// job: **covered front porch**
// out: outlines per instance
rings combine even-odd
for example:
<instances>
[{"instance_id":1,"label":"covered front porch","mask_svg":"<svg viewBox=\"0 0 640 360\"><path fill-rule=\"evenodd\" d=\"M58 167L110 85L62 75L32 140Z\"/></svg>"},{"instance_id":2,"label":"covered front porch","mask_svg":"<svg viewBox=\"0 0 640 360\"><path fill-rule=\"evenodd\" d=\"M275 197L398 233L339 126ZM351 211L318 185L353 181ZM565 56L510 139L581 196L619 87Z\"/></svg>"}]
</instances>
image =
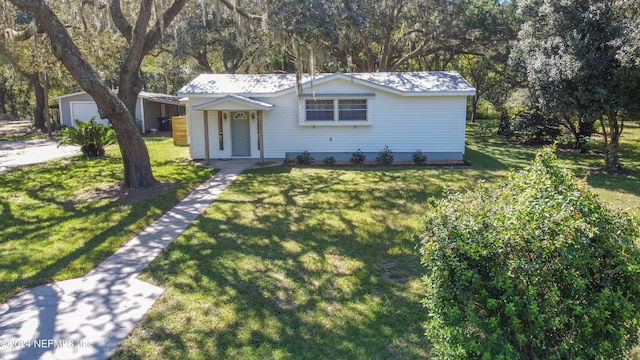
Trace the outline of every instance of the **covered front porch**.
<instances>
[{"instance_id":1,"label":"covered front porch","mask_svg":"<svg viewBox=\"0 0 640 360\"><path fill-rule=\"evenodd\" d=\"M264 163L263 116L263 112L272 110L274 105L238 95L229 95L193 106L192 111L202 112L203 126L202 133L205 151L204 156L205 163L209 164L211 159L239 159L260 158L260 163ZM192 133L191 137L198 136L198 133Z\"/></svg>"}]
</instances>

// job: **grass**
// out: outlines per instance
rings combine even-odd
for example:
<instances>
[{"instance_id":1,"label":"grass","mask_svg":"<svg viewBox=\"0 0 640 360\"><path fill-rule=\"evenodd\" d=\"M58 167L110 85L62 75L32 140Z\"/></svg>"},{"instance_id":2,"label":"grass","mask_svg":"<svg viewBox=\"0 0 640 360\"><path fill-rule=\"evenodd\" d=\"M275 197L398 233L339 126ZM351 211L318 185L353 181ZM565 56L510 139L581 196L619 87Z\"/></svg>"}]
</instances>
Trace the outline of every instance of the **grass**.
<instances>
[{"instance_id":1,"label":"grass","mask_svg":"<svg viewBox=\"0 0 640 360\"><path fill-rule=\"evenodd\" d=\"M612 174L605 174L597 170L604 165L603 155L598 151L588 154L580 154L565 146L559 145L557 154L563 165L571 170L580 178L584 178L591 187L606 203L615 208L640 215L640 150L640 125L630 122L625 124L620 147L621 163L626 172L622 175ZM465 159L472 163L474 169L483 170L488 172L482 176L483 180L493 182L501 180L508 169L518 169L526 166L533 160L537 147L517 145L506 141L503 137L493 136L483 141L477 133L481 126L477 124L470 124L468 142Z\"/></svg>"},{"instance_id":2,"label":"grass","mask_svg":"<svg viewBox=\"0 0 640 360\"><path fill-rule=\"evenodd\" d=\"M440 179L427 183L409 180L416 177L423 179L421 170L404 171L332 170L308 168L277 168L251 171L237 180L227 192L172 245L170 251L149 267L145 278L168 289L153 309L125 343L115 358L144 358L154 355L161 358L323 358L329 351L332 358L425 357L426 343L420 325L424 318L420 303L422 285L417 272L420 266L411 237L418 227L422 206L414 201L441 187Z\"/></svg>"},{"instance_id":3,"label":"grass","mask_svg":"<svg viewBox=\"0 0 640 360\"><path fill-rule=\"evenodd\" d=\"M25 287L81 276L89 271L186 195L190 190L212 174L211 170L190 165L185 162L188 149L173 147L172 140L165 137L146 137L155 177L168 184L147 196L116 199L93 195L99 189L121 183L123 174L122 161L117 148L109 148L107 157L95 160L88 160L80 156L27 167L1 174L0 203L0 303Z\"/></svg>"},{"instance_id":4,"label":"grass","mask_svg":"<svg viewBox=\"0 0 640 360\"><path fill-rule=\"evenodd\" d=\"M511 144L497 137L481 138L476 124L470 124L466 159L474 165L469 168L388 167L359 169L322 167L278 167L247 171L143 273L145 279L166 288L165 293L114 354L114 358L296 358L376 358L405 359L429 357L429 343L422 327L426 315L420 301L425 291L420 278L423 273L415 240L428 198L440 196L444 188L470 189L480 180L497 186L509 169L525 167L534 157L535 148ZM173 147L165 137L147 137L156 178L177 185L140 201L95 196L99 189L122 181L122 166L117 149L110 149L106 159L86 160L79 157L32 166L1 174L0 203L0 302L25 287L80 276L89 271L182 197L195 185L211 175L211 171L184 163L188 149ZM601 154L583 155L559 149L558 156L594 189L610 205L640 214L640 126L630 123L623 134L622 163L630 171L625 175L590 174L590 168L602 166Z\"/></svg>"},{"instance_id":5,"label":"grass","mask_svg":"<svg viewBox=\"0 0 640 360\"><path fill-rule=\"evenodd\" d=\"M429 344L422 327L426 315L421 305L424 289L421 279L423 272L415 239L428 198L440 196L445 186L459 190L471 188L480 180L497 185L510 168L524 167L533 159L536 149L511 144L494 137L480 143L471 125L466 158L474 165L470 168L347 168L279 167L247 171L143 273L143 278L167 290L114 354L114 359L159 358L231 359L400 359L429 358ZM639 159L634 153L640 129L635 125L627 133L622 156L631 173L625 176L605 175L587 175L588 183L610 204L640 214ZM559 156L583 178L592 167L603 163L599 155L581 155L559 150Z\"/></svg>"}]
</instances>

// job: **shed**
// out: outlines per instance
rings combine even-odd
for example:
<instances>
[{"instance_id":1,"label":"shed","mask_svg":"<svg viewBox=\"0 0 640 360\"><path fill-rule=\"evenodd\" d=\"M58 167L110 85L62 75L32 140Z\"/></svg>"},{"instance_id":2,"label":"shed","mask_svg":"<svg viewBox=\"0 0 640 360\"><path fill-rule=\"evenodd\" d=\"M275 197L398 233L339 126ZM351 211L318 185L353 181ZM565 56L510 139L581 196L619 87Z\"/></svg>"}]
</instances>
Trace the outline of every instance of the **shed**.
<instances>
[{"instance_id":1,"label":"shed","mask_svg":"<svg viewBox=\"0 0 640 360\"><path fill-rule=\"evenodd\" d=\"M136 104L135 119L136 125L142 134L152 129L167 130L171 130L170 117L182 114L184 112L177 96L142 91L138 96L138 100ZM96 103L87 92L82 91L57 97L52 99L58 101L60 110L60 121L62 126L75 126L75 120L88 121L94 116L96 121L104 124L108 124L108 120L100 117Z\"/></svg>"},{"instance_id":2,"label":"shed","mask_svg":"<svg viewBox=\"0 0 640 360\"><path fill-rule=\"evenodd\" d=\"M332 155L339 161L348 161L354 151L361 150L371 161L386 145L393 151L397 160L410 160L413 153L420 149L431 160L462 160L465 149L465 138L467 97L475 94L475 89L456 71L437 72L404 72L301 75L298 82L296 74L261 74L257 75L205 74L199 76L179 90L178 94L186 105L187 123L191 157L195 159L259 158L275 159L292 158L306 150L319 160Z\"/></svg>"}]
</instances>

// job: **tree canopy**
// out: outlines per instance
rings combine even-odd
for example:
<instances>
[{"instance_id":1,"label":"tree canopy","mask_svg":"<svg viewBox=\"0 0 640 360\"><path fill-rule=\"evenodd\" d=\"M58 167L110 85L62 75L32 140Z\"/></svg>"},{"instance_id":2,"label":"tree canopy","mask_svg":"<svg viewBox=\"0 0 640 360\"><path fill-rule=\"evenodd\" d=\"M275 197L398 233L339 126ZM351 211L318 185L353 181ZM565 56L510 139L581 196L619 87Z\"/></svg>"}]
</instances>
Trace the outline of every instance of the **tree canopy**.
<instances>
[{"instance_id":1,"label":"tree canopy","mask_svg":"<svg viewBox=\"0 0 640 360\"><path fill-rule=\"evenodd\" d=\"M513 49L512 58L515 64L523 69L537 105L546 112L560 114L565 118L567 126L573 130L578 144L579 136L589 136L594 123L600 119L603 123L602 129L605 136L605 159L607 169L614 170L620 167L617 151L618 141L623 128L624 114L637 107L639 89L637 80L640 69L637 65L637 33L628 3L621 1L595 0L586 1L572 0L524 0L519 3L519 11L525 20L520 29L517 42ZM573 117L579 120L577 130L573 125Z\"/></svg>"},{"instance_id":2,"label":"tree canopy","mask_svg":"<svg viewBox=\"0 0 640 360\"><path fill-rule=\"evenodd\" d=\"M529 88L536 101L533 107L550 115L559 114L576 137L591 135L599 120L609 148L608 167L617 167L617 141L626 119L636 112L640 49L640 28L637 2L625 0L608 1L544 0L501 1L491 0L449 0L351 1L321 0L303 3L290 0L206 0L195 2L184 0L118 0L66 2L3 0L5 40L0 47L5 59L16 58L15 66L2 68L5 73L0 79L0 109L7 111L33 100L29 93L12 86L18 78L29 79L34 94L43 93L43 83L53 96L83 89L95 98L102 115L110 119L121 143L131 150L124 150L126 186L144 186L155 183L141 138L134 134L132 111L139 91L174 92L199 72L256 73L280 71L293 72L459 70L478 90L470 104L474 121L482 98L503 114L512 88ZM45 97L36 96L40 105L36 114L45 107ZM37 70L37 78L19 70ZM112 87L120 89L116 96L111 91ZM12 67L19 75L9 74ZM29 56L37 48L38 56Z\"/></svg>"},{"instance_id":3,"label":"tree canopy","mask_svg":"<svg viewBox=\"0 0 640 360\"><path fill-rule=\"evenodd\" d=\"M108 85L105 80L78 46L79 41L72 36L63 21L70 19L58 15L48 3L43 0L10 0L18 9L30 13L38 30L47 34L51 44L51 52L63 64L79 85L84 90L94 99L102 117L109 119L116 133L124 164L124 187L144 187L157 184L152 172L147 149L134 123L135 106L138 95L142 88L140 77L140 69L143 59L157 44L169 25L184 6L187 0L178 0L166 3L152 0L142 0L138 9L134 7L135 3L124 3L128 8L124 12L120 0L111 0L106 6L97 3L93 13L96 17L94 24L100 31L117 30L127 44L119 66L118 87L119 91L115 94ZM77 24L72 20L69 26L73 27ZM83 21L83 26L88 26L88 22Z\"/></svg>"}]
</instances>

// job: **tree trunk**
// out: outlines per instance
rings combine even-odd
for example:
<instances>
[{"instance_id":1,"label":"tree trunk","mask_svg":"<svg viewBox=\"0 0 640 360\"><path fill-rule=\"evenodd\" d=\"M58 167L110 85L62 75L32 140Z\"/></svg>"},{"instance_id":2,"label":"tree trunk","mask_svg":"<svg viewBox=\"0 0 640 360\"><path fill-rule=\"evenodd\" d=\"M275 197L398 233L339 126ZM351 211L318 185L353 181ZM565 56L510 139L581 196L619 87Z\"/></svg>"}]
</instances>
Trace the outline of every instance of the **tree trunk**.
<instances>
[{"instance_id":1,"label":"tree trunk","mask_svg":"<svg viewBox=\"0 0 640 360\"><path fill-rule=\"evenodd\" d=\"M50 110L49 105L49 97L48 93L49 89L49 80L46 72L43 76L43 83L44 105L45 103L44 110L44 114L46 121L45 123L48 136L51 137L52 135L52 122Z\"/></svg>"},{"instance_id":2,"label":"tree trunk","mask_svg":"<svg viewBox=\"0 0 640 360\"><path fill-rule=\"evenodd\" d=\"M477 115L477 111L479 99L479 95L477 94L473 96L471 101L472 103L471 118L471 122L474 123L475 123Z\"/></svg>"},{"instance_id":3,"label":"tree trunk","mask_svg":"<svg viewBox=\"0 0 640 360\"><path fill-rule=\"evenodd\" d=\"M196 55L194 55L194 58L198 64L199 68L200 68L200 72L209 74L214 72L213 71L207 57L206 53L202 52L201 52Z\"/></svg>"},{"instance_id":4,"label":"tree trunk","mask_svg":"<svg viewBox=\"0 0 640 360\"><path fill-rule=\"evenodd\" d=\"M46 98L45 88L42 83L40 79L40 74L37 72L33 73L23 73L24 76L28 78L32 85L34 89L34 93L36 101L36 106L34 112L34 127L38 129L43 132L47 132L47 120L45 111L49 104L45 102L47 97Z\"/></svg>"},{"instance_id":5,"label":"tree trunk","mask_svg":"<svg viewBox=\"0 0 640 360\"><path fill-rule=\"evenodd\" d=\"M158 183L154 177L152 171L147 147L135 124L135 116L138 96L142 88L139 73L140 62L130 61L128 57L121 68L121 74L119 84L118 98L124 103L127 111L121 118L113 115L109 118L116 133L124 165L124 178L123 187L130 188L134 188L154 186ZM130 49L130 51L141 51L141 49Z\"/></svg>"},{"instance_id":6,"label":"tree trunk","mask_svg":"<svg viewBox=\"0 0 640 360\"><path fill-rule=\"evenodd\" d=\"M582 116L581 116L578 123L577 134L578 138L587 137L591 137L592 134L594 130L594 121L589 122Z\"/></svg>"},{"instance_id":7,"label":"tree trunk","mask_svg":"<svg viewBox=\"0 0 640 360\"><path fill-rule=\"evenodd\" d=\"M123 120L112 122L117 138L124 165L124 176L123 187L128 188L136 188L153 186L158 183L154 177L152 172L148 150L144 141L132 120L121 119Z\"/></svg>"},{"instance_id":8,"label":"tree trunk","mask_svg":"<svg viewBox=\"0 0 640 360\"><path fill-rule=\"evenodd\" d=\"M575 141L574 145L574 149L578 149L580 145L580 137L578 129L575 125L572 120L571 115L569 112L566 111L562 113L562 116L565 122L566 128L570 130L574 136Z\"/></svg>"},{"instance_id":9,"label":"tree trunk","mask_svg":"<svg viewBox=\"0 0 640 360\"><path fill-rule=\"evenodd\" d=\"M145 144L135 126L132 113L127 108L135 109L135 99L131 107L125 105L100 78L98 74L87 61L69 35L64 25L43 0L10 0L19 8L31 12L41 28L47 33L51 42L51 50L55 57L59 59L82 88L95 100L101 116L109 119L116 132L124 164L124 178L123 187L134 188L151 186L157 183L152 172L148 152ZM125 98L129 99L131 95L127 89L121 89L120 96L126 93Z\"/></svg>"},{"instance_id":10,"label":"tree trunk","mask_svg":"<svg viewBox=\"0 0 640 360\"><path fill-rule=\"evenodd\" d=\"M617 112L611 110L607 115L607 120L608 130L610 138L608 144L606 140L606 130L604 120L602 124L605 135L605 147L604 151L605 163L605 170L612 172L616 172L621 169L618 152L620 136L622 131L622 126L619 125Z\"/></svg>"},{"instance_id":11,"label":"tree trunk","mask_svg":"<svg viewBox=\"0 0 640 360\"><path fill-rule=\"evenodd\" d=\"M6 114L7 112L6 101L7 103L7 95L8 91L6 86L7 84L7 80L5 79L0 79L0 114Z\"/></svg>"}]
</instances>

